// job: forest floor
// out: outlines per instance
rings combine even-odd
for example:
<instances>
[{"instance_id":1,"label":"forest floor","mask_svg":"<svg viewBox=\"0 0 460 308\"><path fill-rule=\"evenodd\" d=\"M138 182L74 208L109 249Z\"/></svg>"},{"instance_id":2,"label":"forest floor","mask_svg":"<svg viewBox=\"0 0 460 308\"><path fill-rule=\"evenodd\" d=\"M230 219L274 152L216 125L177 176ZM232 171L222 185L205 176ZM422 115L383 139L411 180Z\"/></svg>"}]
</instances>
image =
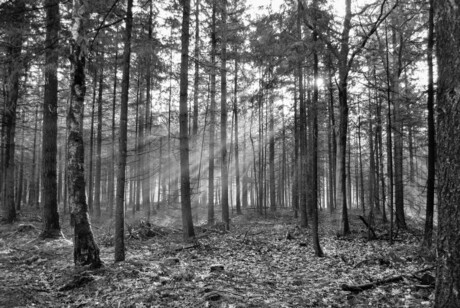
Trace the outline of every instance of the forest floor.
<instances>
[{"instance_id":1,"label":"forest floor","mask_svg":"<svg viewBox=\"0 0 460 308\"><path fill-rule=\"evenodd\" d=\"M315 257L311 242L310 229L299 229L290 212L272 214L268 216L246 215L232 217L231 232L223 232L218 226L196 226L197 242L184 244L180 230L173 225L150 225L139 219L127 224L127 253L125 262L113 263L113 221L107 219L102 223L93 223L93 229L100 247L104 266L96 270L74 267L72 242L64 239L49 241L38 240L41 224L39 216L24 215L19 222L12 225L0 225L0 307L429 307L433 306L434 282L434 260L432 252L420 250L421 227L411 222L409 231L399 232L392 246L386 239L388 225L377 224L376 233L381 239L367 241L367 228L358 218L359 213L352 211L350 215L352 234L346 237L337 237L338 218L325 213L320 214L320 240L325 256L321 258ZM67 226L63 230L66 237L71 239L71 229ZM363 285L354 291L345 291L346 287Z\"/></svg>"}]
</instances>

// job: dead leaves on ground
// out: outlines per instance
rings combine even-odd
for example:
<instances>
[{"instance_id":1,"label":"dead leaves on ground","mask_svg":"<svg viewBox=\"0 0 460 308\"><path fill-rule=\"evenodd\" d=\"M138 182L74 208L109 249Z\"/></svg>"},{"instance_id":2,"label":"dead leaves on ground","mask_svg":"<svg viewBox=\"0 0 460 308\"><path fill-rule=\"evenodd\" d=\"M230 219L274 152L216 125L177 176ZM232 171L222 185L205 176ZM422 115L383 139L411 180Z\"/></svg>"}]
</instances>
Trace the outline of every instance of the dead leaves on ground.
<instances>
[{"instance_id":1,"label":"dead leaves on ground","mask_svg":"<svg viewBox=\"0 0 460 308\"><path fill-rule=\"evenodd\" d=\"M183 245L181 235L176 229L155 227L140 223L138 229L134 226L128 234L127 261L113 264L113 246L101 246L101 256L105 264L103 269L92 271L84 269L76 270L73 266L71 245L63 240L47 242L36 240L39 231L32 229L21 232L2 230L0 245L0 293L3 294L0 306L77 307L351 307L359 306L400 307L420 307L432 305L433 288L424 286L412 274L426 267L424 260L418 257L418 243L403 241L390 246L386 241L367 241L356 234L347 240L333 236L328 224L323 224L321 242L326 258L316 258L311 247L309 231L300 229L290 220L266 220L261 218L251 221L238 218L228 234L206 227L197 228L199 242ZM394 283L383 284L358 293L341 290L342 285L360 285L387 279L396 276L404 277Z\"/></svg>"}]
</instances>

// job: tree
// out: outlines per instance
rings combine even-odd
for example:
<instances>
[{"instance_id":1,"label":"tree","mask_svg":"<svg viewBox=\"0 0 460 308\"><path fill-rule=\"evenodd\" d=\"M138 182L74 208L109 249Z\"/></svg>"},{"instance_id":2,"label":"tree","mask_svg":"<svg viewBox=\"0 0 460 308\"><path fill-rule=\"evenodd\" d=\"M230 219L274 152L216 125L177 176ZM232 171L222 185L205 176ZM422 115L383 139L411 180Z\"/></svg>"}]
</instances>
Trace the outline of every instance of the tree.
<instances>
[{"instance_id":1,"label":"tree","mask_svg":"<svg viewBox=\"0 0 460 308\"><path fill-rule=\"evenodd\" d=\"M181 55L180 78L180 108L179 112L180 136L180 156L181 200L182 218L183 234L184 240L189 240L195 236L194 232L191 208L191 195L190 182L189 159L188 117L188 110L187 106L188 92L188 65L189 59L188 57L189 47L190 0L183 0L183 7L182 28L181 39Z\"/></svg>"},{"instance_id":2,"label":"tree","mask_svg":"<svg viewBox=\"0 0 460 308\"><path fill-rule=\"evenodd\" d=\"M116 262L125 260L124 230L124 214L126 171L127 145L127 133L128 111L129 80L130 76L131 41L131 37L133 22L132 10L133 0L127 0L127 8L125 20L126 26L125 31L123 56L122 91L121 96L120 119L119 153L117 182L116 191L116 201L115 224L115 260Z\"/></svg>"},{"instance_id":3,"label":"tree","mask_svg":"<svg viewBox=\"0 0 460 308\"><path fill-rule=\"evenodd\" d=\"M4 188L4 211L7 223L12 223L17 219L16 214L14 193L15 177L15 141L16 119L16 112L19 95L19 88L20 76L23 64L23 60L21 55L23 40L23 30L25 19L25 10L26 8L24 0L17 0L10 3L12 6L8 8L8 13L11 19L12 23L7 36L7 54L8 60L7 68L6 101L3 119L5 130L5 155L3 159L4 165L3 169L5 173Z\"/></svg>"},{"instance_id":4,"label":"tree","mask_svg":"<svg viewBox=\"0 0 460 308\"><path fill-rule=\"evenodd\" d=\"M86 90L85 78L86 80L85 69L86 59L88 50L86 34L89 12L88 4L83 0L73 0L72 14L71 49L72 74L71 79L71 94L70 105L68 106L67 119L68 138L67 159L68 163L67 170L68 192L69 203L71 210L71 222L74 227L74 263L77 265L90 265L93 267L100 267L102 263L99 256L100 252L99 248L95 241L91 227L86 200L84 170L83 120L83 109Z\"/></svg>"},{"instance_id":5,"label":"tree","mask_svg":"<svg viewBox=\"0 0 460 308\"><path fill-rule=\"evenodd\" d=\"M387 0L384 0L380 5L379 13L376 19L362 35L360 40L354 47L350 42L350 33L352 29L352 17L357 14L352 14L351 7L351 0L345 0L345 12L339 46L341 48L336 48L329 39L319 32L318 33L319 38L326 43L330 51L336 58L338 62L338 79L337 83L339 100L339 114L337 126L337 149L336 172L336 202L342 217L339 232L343 234L348 234L350 230L348 219L347 190L347 178L346 161L349 117L348 90L349 75L354 65L356 57L362 53L368 41L377 30L380 25L390 14L398 4L398 1L389 9L385 11ZM314 26L307 21L306 24L310 29L314 30ZM370 7L371 6L365 6L361 14Z\"/></svg>"},{"instance_id":6,"label":"tree","mask_svg":"<svg viewBox=\"0 0 460 308\"><path fill-rule=\"evenodd\" d=\"M434 96L433 73L433 58L434 36L434 13L433 0L428 0L429 4L428 37L427 55L428 75L427 107L428 111L428 171L427 180L426 203L426 215L424 237L423 245L427 247L431 247L432 240L433 226L434 199L435 195L435 183L436 161L436 139L435 132L434 109Z\"/></svg>"},{"instance_id":7,"label":"tree","mask_svg":"<svg viewBox=\"0 0 460 308\"><path fill-rule=\"evenodd\" d=\"M317 24L318 16L318 0L314 0L312 4L313 14L314 14L313 21L312 41L314 42L313 59L313 93L311 111L311 148L310 152L311 158L311 164L310 168L312 181L311 181L309 205L312 223L312 240L316 256L321 257L324 255L319 242L318 225L319 225L318 218L318 138L318 100L319 93L318 85L319 71L319 66L318 53L319 55L317 40L318 42Z\"/></svg>"},{"instance_id":8,"label":"tree","mask_svg":"<svg viewBox=\"0 0 460 308\"><path fill-rule=\"evenodd\" d=\"M208 186L208 224L213 224L215 219L214 214L214 182L215 144L215 138L214 133L216 125L215 121L216 103L216 71L215 67L216 63L215 59L216 51L217 40L216 35L216 4L214 0L212 4L211 33L211 52L210 59L211 57L210 90L210 114L209 137L209 149Z\"/></svg>"},{"instance_id":9,"label":"tree","mask_svg":"<svg viewBox=\"0 0 460 308\"><path fill-rule=\"evenodd\" d=\"M104 56L104 51L102 50L100 57L100 64L99 83L97 105L97 120L98 120L96 136L96 156L95 177L94 184L95 184L94 201L93 199L95 212L97 218L101 218L101 182L102 148L102 121L103 113L102 115L103 96Z\"/></svg>"},{"instance_id":10,"label":"tree","mask_svg":"<svg viewBox=\"0 0 460 308\"><path fill-rule=\"evenodd\" d=\"M222 220L228 231L230 222L229 213L228 176L227 153L227 66L226 68L227 56L227 0L222 0L221 6L221 18L222 16L221 25L221 176L222 198Z\"/></svg>"},{"instance_id":11,"label":"tree","mask_svg":"<svg viewBox=\"0 0 460 308\"><path fill-rule=\"evenodd\" d=\"M460 131L460 66L460 55L458 51L460 47L460 0L450 1L434 0L435 16L435 32L437 36L438 82L437 101L438 105L437 128L437 156L438 162L437 166L438 190L438 227L437 250L437 265L435 299L435 307L460 307L460 251L457 246L460 241L460 191L458 181L460 177L460 145L458 138Z\"/></svg>"},{"instance_id":12,"label":"tree","mask_svg":"<svg viewBox=\"0 0 460 308\"><path fill-rule=\"evenodd\" d=\"M43 186L42 195L42 199L44 215L43 230L40 237L47 238L53 238L62 236L60 228L57 199L57 163L56 159L57 155L57 124L58 116L57 112L58 102L58 81L57 77L58 59L58 46L60 22L59 9L59 0L45 0L46 12L46 36L45 45L46 49L45 54L45 83L43 111L42 156L43 161L42 168L42 180Z\"/></svg>"}]
</instances>

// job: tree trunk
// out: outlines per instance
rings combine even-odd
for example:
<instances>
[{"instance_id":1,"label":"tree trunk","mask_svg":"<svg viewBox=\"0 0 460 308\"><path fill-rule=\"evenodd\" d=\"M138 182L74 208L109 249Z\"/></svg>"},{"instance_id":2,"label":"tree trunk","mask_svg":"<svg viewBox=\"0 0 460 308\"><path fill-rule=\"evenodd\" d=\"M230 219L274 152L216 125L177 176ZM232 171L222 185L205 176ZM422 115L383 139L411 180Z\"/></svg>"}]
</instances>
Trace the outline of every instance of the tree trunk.
<instances>
[{"instance_id":1,"label":"tree trunk","mask_svg":"<svg viewBox=\"0 0 460 308\"><path fill-rule=\"evenodd\" d=\"M312 241L315 253L317 257L323 257L323 252L320 245L319 238L319 233L318 229L319 225L318 216L318 161L318 95L318 66L319 62L318 57L318 51L314 47L313 56L313 90L311 110L311 120L312 124L311 135L312 139L310 152L312 156L311 159L312 164L311 167L311 175L312 180L310 190L311 190L310 207L312 226ZM317 26L317 20L316 11L318 8L318 0L313 0L314 28L312 32L312 39L314 44L318 41Z\"/></svg>"},{"instance_id":2,"label":"tree trunk","mask_svg":"<svg viewBox=\"0 0 460 308\"><path fill-rule=\"evenodd\" d=\"M115 176L116 172L115 171L116 165L115 144L116 122L115 123L116 108L117 86L117 74L118 68L117 70L118 54L118 48L115 48L114 68L114 72L112 101L111 138L111 146L110 144L111 151L111 155L109 171L108 196L107 210L109 214L109 218L113 216L114 206L114 202ZM117 37L118 35L118 26L117 28Z\"/></svg>"},{"instance_id":3,"label":"tree trunk","mask_svg":"<svg viewBox=\"0 0 460 308\"><path fill-rule=\"evenodd\" d=\"M91 113L90 136L89 140L88 169L89 171L87 175L87 179L88 203L90 214L93 214L94 210L93 202L94 198L93 196L94 190L94 174L93 167L94 165L93 160L94 154L93 156L94 148L94 123L95 113L96 99L98 76L98 72L97 67L98 63L95 61L94 65L93 88L92 106ZM96 58L98 57L96 54Z\"/></svg>"},{"instance_id":4,"label":"tree trunk","mask_svg":"<svg viewBox=\"0 0 460 308\"><path fill-rule=\"evenodd\" d=\"M216 71L215 67L216 63L215 59L216 51L217 40L216 35L216 4L214 0L212 7L211 37L211 61L210 92L210 114L209 137L209 171L208 178L209 176L208 185L208 211L207 216L208 224L210 225L214 224L214 174L215 152L215 137L214 137L216 126L215 114L216 112Z\"/></svg>"},{"instance_id":5,"label":"tree trunk","mask_svg":"<svg viewBox=\"0 0 460 308\"><path fill-rule=\"evenodd\" d=\"M85 193L84 162L83 124L83 114L84 98L86 90L85 79L85 66L86 58L84 40L88 20L89 12L83 0L74 0L72 17L73 21L71 45L72 53L71 58L73 66L71 81L72 85L71 90L71 97L67 115L67 126L69 134L68 138L67 161L68 159L67 175L69 199L69 203L71 208L71 221L74 228L74 261L76 265L85 265L89 264L93 267L100 267L102 263L99 255L100 251L95 241L91 227Z\"/></svg>"},{"instance_id":6,"label":"tree trunk","mask_svg":"<svg viewBox=\"0 0 460 308\"><path fill-rule=\"evenodd\" d=\"M306 104L304 94L303 75L303 71L302 67L303 63L302 59L304 55L300 53L297 65L297 69L299 93L299 123L298 121L299 129L299 176L298 180L299 190L299 199L300 221L301 227L306 228L308 224L307 219L306 181L307 177L307 158L306 131ZM302 35L300 21L300 14L302 13L300 1L298 3L299 8L298 9L297 25L298 37L301 41Z\"/></svg>"},{"instance_id":7,"label":"tree trunk","mask_svg":"<svg viewBox=\"0 0 460 308\"><path fill-rule=\"evenodd\" d=\"M233 110L235 122L235 150L234 148L235 156L235 169L236 191L236 211L238 215L241 214L240 188L240 178L239 155L239 146L238 113L238 63L237 59L236 50L235 51L235 70L234 91L234 95Z\"/></svg>"},{"instance_id":8,"label":"tree trunk","mask_svg":"<svg viewBox=\"0 0 460 308\"><path fill-rule=\"evenodd\" d=\"M190 174L189 169L189 149L188 126L188 112L187 108L188 90L188 62L189 42L190 4L190 0L183 0L183 7L182 28L181 39L181 55L180 78L180 105L179 109L180 135L180 163L181 195L182 222L183 232L183 238L187 241L195 236L192 217L191 204Z\"/></svg>"},{"instance_id":9,"label":"tree trunk","mask_svg":"<svg viewBox=\"0 0 460 308\"><path fill-rule=\"evenodd\" d=\"M37 141L38 121L39 123L38 116L38 105L35 109L35 115L34 136L32 150L32 158L31 175L29 181L29 189L28 202L31 207L36 207L36 198L37 192L36 175L35 177L37 166L36 168L37 162L36 153ZM5 177L6 179L6 175L5 173Z\"/></svg>"},{"instance_id":10,"label":"tree trunk","mask_svg":"<svg viewBox=\"0 0 460 308\"><path fill-rule=\"evenodd\" d=\"M434 93L433 70L433 58L434 36L434 15L433 0L429 0L428 43L427 55L428 73L427 109L428 111L428 169L427 182L426 205L426 215L423 246L430 247L432 243L433 223L434 202L435 190L436 154L436 139L434 115Z\"/></svg>"},{"instance_id":11,"label":"tree trunk","mask_svg":"<svg viewBox=\"0 0 460 308\"><path fill-rule=\"evenodd\" d=\"M229 206L229 197L228 192L229 188L228 179L227 150L227 67L226 69L227 55L227 0L222 0L222 8L221 15L222 13L221 36L221 133L220 131L221 139L221 175L222 197L222 220L228 231L230 227Z\"/></svg>"},{"instance_id":12,"label":"tree trunk","mask_svg":"<svg viewBox=\"0 0 460 308\"><path fill-rule=\"evenodd\" d=\"M270 187L270 211L276 211L276 194L275 171L275 140L274 117L274 93L273 89L269 89L269 115L270 116L269 121L269 173L270 181L269 179ZM272 73L270 73L269 77L272 78ZM270 72L272 69L270 67Z\"/></svg>"},{"instance_id":13,"label":"tree trunk","mask_svg":"<svg viewBox=\"0 0 460 308\"><path fill-rule=\"evenodd\" d=\"M393 61L394 66L393 69L392 100L394 108L393 116L394 118L393 128L394 140L394 183L396 223L397 227L404 229L406 228L404 205L404 194L403 171L403 121L401 104L400 83L400 77L402 70L402 65L400 57L404 45L402 39L402 34L396 28L400 24L399 20L400 10L397 9L393 15L394 19L392 38L392 42L395 49L393 53L394 60Z\"/></svg>"},{"instance_id":14,"label":"tree trunk","mask_svg":"<svg viewBox=\"0 0 460 308\"><path fill-rule=\"evenodd\" d=\"M193 118L192 135L195 136L198 134L198 105L199 83L199 34L200 36L199 29L199 20L200 4L200 0L195 0L195 37L194 60L194 70L195 68L194 77L194 85L193 108Z\"/></svg>"},{"instance_id":15,"label":"tree trunk","mask_svg":"<svg viewBox=\"0 0 460 308\"><path fill-rule=\"evenodd\" d=\"M124 219L125 211L124 207L125 195L126 170L127 150L127 132L129 88L131 45L131 37L133 22L132 8L133 4L133 0L127 0L126 24L124 42L123 61L122 86L120 114L120 125L119 148L118 171L116 191L115 231L115 253L114 257L116 262L125 260L124 227Z\"/></svg>"},{"instance_id":16,"label":"tree trunk","mask_svg":"<svg viewBox=\"0 0 460 308\"><path fill-rule=\"evenodd\" d=\"M298 104L296 84L297 77L295 75L294 80L294 123L294 134L293 139L294 137L294 142L292 172L292 179L293 177L292 184L292 207L294 211L294 218L298 218L299 206L299 175L300 177L299 170L299 137L298 120L299 122L298 115Z\"/></svg>"},{"instance_id":17,"label":"tree trunk","mask_svg":"<svg viewBox=\"0 0 460 308\"><path fill-rule=\"evenodd\" d=\"M15 205L15 141L16 119L16 112L19 95L19 85L21 70L23 66L22 61L21 53L23 41L23 30L25 19L25 0L14 1L14 5L11 9L10 13L14 22L13 28L7 37L7 53L8 57L7 72L7 83L6 104L3 119L5 127L5 147L4 168L5 176L4 191L5 195L4 212L4 216L9 224L17 220Z\"/></svg>"},{"instance_id":18,"label":"tree trunk","mask_svg":"<svg viewBox=\"0 0 460 308\"><path fill-rule=\"evenodd\" d=\"M150 185L150 164L149 159L150 147L150 143L147 142L147 134L150 133L151 125L150 109L151 105L151 85L152 81L151 74L151 56L147 54L146 79L146 99L144 109L145 116L143 128L141 128L144 134L142 135L140 139L142 147L142 152L141 157L142 165L145 166L142 183L142 198L143 208L147 211L148 215L148 219L150 219L151 207L150 202L151 204L150 192L151 194ZM153 1L151 1L149 8L149 15L148 38L151 42L153 31L152 27L153 19ZM160 177L159 179L158 185L160 188ZM158 196L158 203L159 201L160 193ZM153 197L152 202L153 204Z\"/></svg>"},{"instance_id":19,"label":"tree trunk","mask_svg":"<svg viewBox=\"0 0 460 308\"><path fill-rule=\"evenodd\" d=\"M101 179L102 159L101 155L102 153L102 123L103 117L102 110L103 98L102 100L103 90L103 84L104 62L104 52L101 53L99 64L100 62L99 84L98 95L97 118L98 120L96 136L96 154L95 177L94 184L95 188L94 197L94 206L96 218L101 218Z\"/></svg>"},{"instance_id":20,"label":"tree trunk","mask_svg":"<svg viewBox=\"0 0 460 308\"><path fill-rule=\"evenodd\" d=\"M348 126L348 80L349 68L348 64L349 44L349 35L351 28L351 0L346 0L345 16L344 18L339 59L339 79L338 83L339 101L339 115L337 131L337 152L336 175L336 200L338 209L341 213L340 228L339 232L344 235L350 233L350 229L348 219L347 196L347 189L346 180L347 176L346 171L346 153Z\"/></svg>"},{"instance_id":21,"label":"tree trunk","mask_svg":"<svg viewBox=\"0 0 460 308\"><path fill-rule=\"evenodd\" d=\"M460 44L460 1L448 1L434 0L435 22L435 32L437 36L438 80L437 100L438 104L437 130L437 151L438 203L437 270L436 276L435 307L460 307L460 252L458 248L460 240L460 192L458 181L460 177L460 145L458 138L460 131L460 69L458 64L460 60L459 48Z\"/></svg>"},{"instance_id":22,"label":"tree trunk","mask_svg":"<svg viewBox=\"0 0 460 308\"><path fill-rule=\"evenodd\" d=\"M43 229L40 236L43 238L56 238L62 236L59 220L57 197L57 163L56 159L57 153L57 134L58 128L57 124L58 118L57 110L58 106L58 81L57 77L58 59L57 45L58 41L60 24L59 7L59 0L48 0L45 2L46 10L46 37L45 44L46 48L45 55L45 83L43 111L42 157L43 161L42 175L43 191L42 195L43 211Z\"/></svg>"}]
</instances>

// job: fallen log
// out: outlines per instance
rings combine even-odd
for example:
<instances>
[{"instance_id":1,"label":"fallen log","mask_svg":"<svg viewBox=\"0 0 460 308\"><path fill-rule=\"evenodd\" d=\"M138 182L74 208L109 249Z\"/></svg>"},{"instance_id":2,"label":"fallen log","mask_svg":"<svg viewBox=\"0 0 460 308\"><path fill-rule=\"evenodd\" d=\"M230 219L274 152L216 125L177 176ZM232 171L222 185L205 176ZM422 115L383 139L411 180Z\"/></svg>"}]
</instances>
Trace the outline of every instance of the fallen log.
<instances>
[{"instance_id":1,"label":"fallen log","mask_svg":"<svg viewBox=\"0 0 460 308\"><path fill-rule=\"evenodd\" d=\"M371 289L377 286L390 283L402 281L404 276L400 275L398 276L390 277L385 279L379 280L369 283L358 285L352 285L342 284L341 288L345 291L357 292L361 292L365 290Z\"/></svg>"}]
</instances>

